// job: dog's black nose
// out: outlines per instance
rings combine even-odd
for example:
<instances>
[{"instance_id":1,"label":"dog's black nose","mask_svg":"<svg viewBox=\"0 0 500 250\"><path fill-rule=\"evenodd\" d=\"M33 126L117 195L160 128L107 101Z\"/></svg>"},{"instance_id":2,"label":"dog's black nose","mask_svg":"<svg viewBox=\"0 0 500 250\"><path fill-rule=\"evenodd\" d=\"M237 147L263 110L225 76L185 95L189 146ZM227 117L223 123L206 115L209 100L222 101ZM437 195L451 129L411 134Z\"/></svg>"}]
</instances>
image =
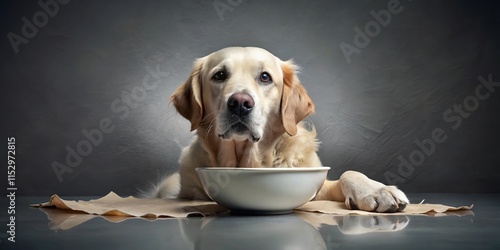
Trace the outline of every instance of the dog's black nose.
<instances>
[{"instance_id":1,"label":"dog's black nose","mask_svg":"<svg viewBox=\"0 0 500 250\"><path fill-rule=\"evenodd\" d=\"M229 111L236 115L240 116L244 116L249 114L254 106L254 101L252 97L248 94L242 93L236 93L231 96L228 100L228 103L227 101Z\"/></svg>"}]
</instances>

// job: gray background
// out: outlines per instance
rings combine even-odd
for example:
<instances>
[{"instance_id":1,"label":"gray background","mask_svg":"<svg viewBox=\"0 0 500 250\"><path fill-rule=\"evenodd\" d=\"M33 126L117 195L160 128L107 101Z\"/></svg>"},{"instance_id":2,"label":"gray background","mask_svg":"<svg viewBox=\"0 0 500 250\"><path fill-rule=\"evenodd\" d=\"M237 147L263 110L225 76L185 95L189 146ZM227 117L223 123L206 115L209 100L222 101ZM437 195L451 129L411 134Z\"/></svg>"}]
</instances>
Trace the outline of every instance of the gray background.
<instances>
[{"instance_id":1,"label":"gray background","mask_svg":"<svg viewBox=\"0 0 500 250\"><path fill-rule=\"evenodd\" d=\"M495 182L500 176L500 131L500 88L481 101L456 130L450 128L456 123L443 120L443 113L473 96L482 76L500 82L499 4L494 1L400 1L401 13L391 15L391 19L358 54L352 54L350 64L339 47L342 42L354 45L355 27L362 29L375 18L369 12L387 9L388 1L230 1L70 1L57 11L27 44L20 44L16 54L7 36L11 32L22 36L23 17L30 19L42 9L36 1L1 1L0 75L2 99L0 136L5 146L7 136L16 136L16 184L19 195L102 195L112 190L122 195L130 195L177 168L177 161L180 151L192 138L188 124L167 102L172 91L188 77L194 59L227 46L256 46L265 48L283 59L293 58L302 68L301 78L317 107L317 112L309 118L317 127L322 145L319 154L324 164L334 167L329 176L336 179L346 169L358 170L379 181L393 182L385 176L391 173L399 178L396 184L406 192L499 192L500 188ZM74 148L86 138L81 131L99 128L100 119L110 119L114 128L91 153L58 180L52 166L55 161L65 165L66 147ZM415 166L398 170L400 156L406 159L418 148L413 141L430 138L433 130L441 128L447 136L445 142L436 145L434 150ZM125 113L122 97L130 96L130 90L140 96ZM223 13L218 13L213 3L229 6ZM7 146L1 151L1 162L5 167ZM4 170L1 184L5 187L7 174ZM142 84L146 80L150 87L146 90Z\"/></svg>"}]
</instances>

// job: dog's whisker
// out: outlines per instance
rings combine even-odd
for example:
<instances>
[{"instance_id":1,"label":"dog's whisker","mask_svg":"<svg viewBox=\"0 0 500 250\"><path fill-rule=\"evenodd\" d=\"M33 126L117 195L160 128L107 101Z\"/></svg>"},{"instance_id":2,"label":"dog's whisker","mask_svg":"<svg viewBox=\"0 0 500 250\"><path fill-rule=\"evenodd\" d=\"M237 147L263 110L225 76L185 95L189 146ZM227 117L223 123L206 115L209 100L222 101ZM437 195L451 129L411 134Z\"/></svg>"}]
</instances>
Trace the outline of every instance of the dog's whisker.
<instances>
[{"instance_id":1,"label":"dog's whisker","mask_svg":"<svg viewBox=\"0 0 500 250\"><path fill-rule=\"evenodd\" d=\"M207 118L211 116L211 115L215 113L215 111L212 112L207 114L206 113L205 117L202 118L201 122L202 122Z\"/></svg>"},{"instance_id":2,"label":"dog's whisker","mask_svg":"<svg viewBox=\"0 0 500 250\"><path fill-rule=\"evenodd\" d=\"M207 128L207 134L209 134L211 129L215 126L216 120L216 118L212 119L209 123L209 124ZM208 141L208 137L209 139L208 135L205 139L206 144Z\"/></svg>"}]
</instances>

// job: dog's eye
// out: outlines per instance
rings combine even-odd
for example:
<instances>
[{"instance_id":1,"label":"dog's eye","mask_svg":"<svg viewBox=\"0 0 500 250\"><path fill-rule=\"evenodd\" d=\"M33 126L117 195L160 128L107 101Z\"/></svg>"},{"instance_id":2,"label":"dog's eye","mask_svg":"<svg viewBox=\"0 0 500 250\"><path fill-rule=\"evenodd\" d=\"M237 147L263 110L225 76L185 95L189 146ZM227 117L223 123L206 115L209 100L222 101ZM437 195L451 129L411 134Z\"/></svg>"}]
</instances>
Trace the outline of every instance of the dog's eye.
<instances>
[{"instance_id":1,"label":"dog's eye","mask_svg":"<svg viewBox=\"0 0 500 250\"><path fill-rule=\"evenodd\" d=\"M221 71L216 72L212 77L212 80L219 82L221 82L225 81L228 77L228 75L226 71L221 70Z\"/></svg>"},{"instance_id":2,"label":"dog's eye","mask_svg":"<svg viewBox=\"0 0 500 250\"><path fill-rule=\"evenodd\" d=\"M260 75L259 80L264 83L271 83L272 81L272 79L269 73L265 72L262 72Z\"/></svg>"}]
</instances>

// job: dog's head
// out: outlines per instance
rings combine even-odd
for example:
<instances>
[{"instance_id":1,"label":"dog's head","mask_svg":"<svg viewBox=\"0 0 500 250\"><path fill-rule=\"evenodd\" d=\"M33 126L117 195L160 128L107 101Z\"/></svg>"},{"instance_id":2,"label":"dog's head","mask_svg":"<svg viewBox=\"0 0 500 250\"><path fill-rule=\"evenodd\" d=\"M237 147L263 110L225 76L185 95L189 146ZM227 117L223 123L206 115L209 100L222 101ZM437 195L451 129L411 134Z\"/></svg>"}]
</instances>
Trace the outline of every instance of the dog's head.
<instances>
[{"instance_id":1,"label":"dog's head","mask_svg":"<svg viewBox=\"0 0 500 250\"><path fill-rule=\"evenodd\" d=\"M297 131L297 124L308 115L314 111L314 105L296 76L297 66L291 61L282 61L264 49L252 47L229 47L213 53L195 61L193 70L188 80L177 89L171 97L171 101L179 113L191 122L191 131L201 126L209 130L214 129L216 134L222 139L244 141L244 140L259 141L267 130L279 131L279 129L286 131L289 135L295 135Z\"/></svg>"}]
</instances>

